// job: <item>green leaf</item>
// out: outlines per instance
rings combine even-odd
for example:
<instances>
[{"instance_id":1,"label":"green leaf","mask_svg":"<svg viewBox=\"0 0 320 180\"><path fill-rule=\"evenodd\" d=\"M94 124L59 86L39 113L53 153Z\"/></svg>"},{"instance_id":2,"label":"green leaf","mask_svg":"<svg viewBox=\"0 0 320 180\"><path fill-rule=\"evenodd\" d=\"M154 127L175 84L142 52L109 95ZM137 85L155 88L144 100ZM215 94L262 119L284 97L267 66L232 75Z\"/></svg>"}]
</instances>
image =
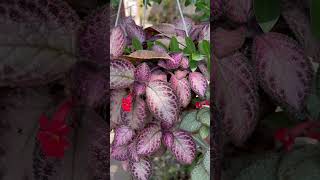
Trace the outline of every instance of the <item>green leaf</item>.
<instances>
[{"instance_id":1,"label":"green leaf","mask_svg":"<svg viewBox=\"0 0 320 180\"><path fill-rule=\"evenodd\" d=\"M254 0L254 12L257 20L260 26L264 32L268 32L271 30L278 20L280 15L280 0Z\"/></svg>"},{"instance_id":2,"label":"green leaf","mask_svg":"<svg viewBox=\"0 0 320 180\"><path fill-rule=\"evenodd\" d=\"M192 72L196 71L197 67L197 62L198 61L190 60L189 65Z\"/></svg>"},{"instance_id":3,"label":"green leaf","mask_svg":"<svg viewBox=\"0 0 320 180\"><path fill-rule=\"evenodd\" d=\"M132 39L132 45L135 50L143 50L143 47L140 41L135 37Z\"/></svg>"},{"instance_id":4,"label":"green leaf","mask_svg":"<svg viewBox=\"0 0 320 180\"><path fill-rule=\"evenodd\" d=\"M294 125L294 123L285 112L281 111L282 112L275 112L267 116L267 117L262 120L262 124L267 127L273 130L275 130L281 128L285 128L290 127Z\"/></svg>"},{"instance_id":5,"label":"green leaf","mask_svg":"<svg viewBox=\"0 0 320 180\"><path fill-rule=\"evenodd\" d=\"M180 125L180 129L190 132L194 132L199 130L202 124L198 121L197 120L197 112L198 111L194 110L189 112L183 117L181 124Z\"/></svg>"},{"instance_id":6,"label":"green leaf","mask_svg":"<svg viewBox=\"0 0 320 180\"><path fill-rule=\"evenodd\" d=\"M307 107L308 111L313 119L318 119L320 112L320 97L315 94L311 94L308 96L307 103Z\"/></svg>"},{"instance_id":7,"label":"green leaf","mask_svg":"<svg viewBox=\"0 0 320 180\"><path fill-rule=\"evenodd\" d=\"M210 126L210 108L205 108L207 107L200 109L197 115L197 120L204 124L204 125L209 126Z\"/></svg>"},{"instance_id":8,"label":"green leaf","mask_svg":"<svg viewBox=\"0 0 320 180\"><path fill-rule=\"evenodd\" d=\"M172 37L170 41L169 47L169 51L172 52L180 52L179 44L177 39L175 38L177 37Z\"/></svg>"},{"instance_id":9,"label":"green leaf","mask_svg":"<svg viewBox=\"0 0 320 180\"><path fill-rule=\"evenodd\" d=\"M131 52L131 48L129 47L125 47L124 52L126 54L130 54Z\"/></svg>"},{"instance_id":10,"label":"green leaf","mask_svg":"<svg viewBox=\"0 0 320 180\"><path fill-rule=\"evenodd\" d=\"M310 12L311 20L312 29L314 34L317 38L320 38L320 1L318 0L311 0Z\"/></svg>"},{"instance_id":11,"label":"green leaf","mask_svg":"<svg viewBox=\"0 0 320 180\"><path fill-rule=\"evenodd\" d=\"M198 48L201 54L206 55L209 59L210 57L210 44L207 40L203 40L198 44Z\"/></svg>"},{"instance_id":12,"label":"green leaf","mask_svg":"<svg viewBox=\"0 0 320 180\"><path fill-rule=\"evenodd\" d=\"M150 50L151 50L154 44L154 42L152 41L147 41L147 49Z\"/></svg>"},{"instance_id":13,"label":"green leaf","mask_svg":"<svg viewBox=\"0 0 320 180\"><path fill-rule=\"evenodd\" d=\"M209 175L206 171L203 165L202 164L198 164L200 165L195 166L193 170L191 172L191 179L194 180L208 180L210 179Z\"/></svg>"},{"instance_id":14,"label":"green leaf","mask_svg":"<svg viewBox=\"0 0 320 180\"><path fill-rule=\"evenodd\" d=\"M192 53L191 55L191 59L195 61L200 61L204 59L204 55L202 55L198 53Z\"/></svg>"},{"instance_id":15,"label":"green leaf","mask_svg":"<svg viewBox=\"0 0 320 180\"><path fill-rule=\"evenodd\" d=\"M196 52L196 47L193 41L190 37L186 37L185 39L186 43L186 48L185 48L188 53L191 54Z\"/></svg>"},{"instance_id":16,"label":"green leaf","mask_svg":"<svg viewBox=\"0 0 320 180\"><path fill-rule=\"evenodd\" d=\"M167 49L166 45L159 41L155 41L154 44L160 46L161 46L167 50Z\"/></svg>"},{"instance_id":17,"label":"green leaf","mask_svg":"<svg viewBox=\"0 0 320 180\"><path fill-rule=\"evenodd\" d=\"M204 126L202 126L199 131L199 134L202 139L203 139L207 138L210 132L210 129L208 127Z\"/></svg>"},{"instance_id":18,"label":"green leaf","mask_svg":"<svg viewBox=\"0 0 320 180\"><path fill-rule=\"evenodd\" d=\"M210 173L210 147L206 152L204 156L204 158L202 162L205 169L208 173L209 175Z\"/></svg>"}]
</instances>

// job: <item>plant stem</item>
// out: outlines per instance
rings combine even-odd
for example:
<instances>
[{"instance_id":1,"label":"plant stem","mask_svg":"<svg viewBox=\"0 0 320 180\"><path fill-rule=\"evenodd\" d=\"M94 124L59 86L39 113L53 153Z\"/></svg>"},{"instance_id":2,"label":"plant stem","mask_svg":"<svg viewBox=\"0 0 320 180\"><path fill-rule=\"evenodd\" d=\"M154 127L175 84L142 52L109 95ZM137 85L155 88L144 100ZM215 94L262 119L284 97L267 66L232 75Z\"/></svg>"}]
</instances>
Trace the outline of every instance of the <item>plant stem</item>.
<instances>
[{"instance_id":1,"label":"plant stem","mask_svg":"<svg viewBox=\"0 0 320 180\"><path fill-rule=\"evenodd\" d=\"M121 7L122 3L122 0L120 0L118 8L117 15L115 23L115 28L118 24L118 22L120 14Z\"/></svg>"},{"instance_id":2,"label":"plant stem","mask_svg":"<svg viewBox=\"0 0 320 180\"><path fill-rule=\"evenodd\" d=\"M189 36L188 33L187 28L183 14L179 0L176 0L177 2L178 7L180 14L181 17L183 22L185 33L186 31L186 36L188 37Z\"/></svg>"}]
</instances>

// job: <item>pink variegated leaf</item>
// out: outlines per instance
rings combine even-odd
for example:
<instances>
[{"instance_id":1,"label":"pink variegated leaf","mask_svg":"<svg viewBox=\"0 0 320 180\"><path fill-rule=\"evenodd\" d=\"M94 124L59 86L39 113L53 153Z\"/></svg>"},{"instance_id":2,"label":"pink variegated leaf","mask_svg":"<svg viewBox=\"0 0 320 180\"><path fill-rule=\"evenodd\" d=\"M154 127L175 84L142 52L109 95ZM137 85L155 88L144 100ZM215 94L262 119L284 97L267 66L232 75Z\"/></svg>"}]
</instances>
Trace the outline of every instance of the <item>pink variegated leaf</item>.
<instances>
[{"instance_id":1,"label":"pink variegated leaf","mask_svg":"<svg viewBox=\"0 0 320 180\"><path fill-rule=\"evenodd\" d=\"M191 87L192 90L198 95L202 97L204 97L206 90L208 86L207 80L206 79L201 73L197 72L193 72L189 74L189 80Z\"/></svg>"},{"instance_id":2,"label":"pink variegated leaf","mask_svg":"<svg viewBox=\"0 0 320 180\"><path fill-rule=\"evenodd\" d=\"M240 23L244 23L246 22L253 17L253 0L230 0L226 1L225 9L227 17L236 22Z\"/></svg>"},{"instance_id":3,"label":"pink variegated leaf","mask_svg":"<svg viewBox=\"0 0 320 180\"><path fill-rule=\"evenodd\" d=\"M137 144L135 140L131 142L128 146L128 156L130 160L130 161L137 162L141 159L140 158L138 154L137 153Z\"/></svg>"},{"instance_id":4,"label":"pink variegated leaf","mask_svg":"<svg viewBox=\"0 0 320 180\"><path fill-rule=\"evenodd\" d=\"M188 69L189 67L189 61L187 57L182 57L180 64L180 67L184 69Z\"/></svg>"},{"instance_id":5,"label":"pink variegated leaf","mask_svg":"<svg viewBox=\"0 0 320 180\"><path fill-rule=\"evenodd\" d=\"M156 44L152 46L152 50L158 52L163 53L167 53L167 50L163 47L159 45L156 45Z\"/></svg>"},{"instance_id":6,"label":"pink variegated leaf","mask_svg":"<svg viewBox=\"0 0 320 180\"><path fill-rule=\"evenodd\" d=\"M214 92L213 96L215 100L214 102L220 113L223 118L222 121L225 131L229 136L234 144L241 145L251 134L255 128L258 118L258 108L259 106L256 81L248 63L248 59L243 54L237 53L221 59L214 59L212 66L213 68L213 81Z\"/></svg>"},{"instance_id":7,"label":"pink variegated leaf","mask_svg":"<svg viewBox=\"0 0 320 180\"><path fill-rule=\"evenodd\" d=\"M115 146L119 146L128 144L132 139L135 134L134 130L132 129L128 126L123 125L115 129L115 134L113 144Z\"/></svg>"},{"instance_id":8,"label":"pink variegated leaf","mask_svg":"<svg viewBox=\"0 0 320 180\"><path fill-rule=\"evenodd\" d=\"M141 131L140 132L137 137L137 153L140 155L150 155L157 151L160 148L161 144L161 140L162 134L160 126L159 126L155 124L150 124Z\"/></svg>"},{"instance_id":9,"label":"pink variegated leaf","mask_svg":"<svg viewBox=\"0 0 320 180\"><path fill-rule=\"evenodd\" d=\"M114 58L118 57L123 54L126 44L126 38L124 33L121 27L119 25L111 30L110 41L110 54L112 58Z\"/></svg>"},{"instance_id":10,"label":"pink variegated leaf","mask_svg":"<svg viewBox=\"0 0 320 180\"><path fill-rule=\"evenodd\" d=\"M122 23L122 27L123 26L129 38L130 39L137 38L141 43L145 41L146 39L146 34L141 26L136 25L132 17L128 17L124 18L124 19Z\"/></svg>"},{"instance_id":11,"label":"pink variegated leaf","mask_svg":"<svg viewBox=\"0 0 320 180\"><path fill-rule=\"evenodd\" d=\"M135 80L138 81L142 81L139 83L145 83L149 81L150 80L151 72L149 67L146 62L142 63L136 67L135 74Z\"/></svg>"},{"instance_id":12,"label":"pink variegated leaf","mask_svg":"<svg viewBox=\"0 0 320 180\"><path fill-rule=\"evenodd\" d=\"M136 130L139 129L143 128L147 120L148 114L147 106L144 100L137 96L135 99L130 112L126 112L122 111L121 114L122 120L127 123L129 127Z\"/></svg>"},{"instance_id":13,"label":"pink variegated leaf","mask_svg":"<svg viewBox=\"0 0 320 180\"><path fill-rule=\"evenodd\" d=\"M199 31L198 41L205 40L209 41L210 43L210 24L206 24L206 26L205 24L200 32Z\"/></svg>"},{"instance_id":14,"label":"pink variegated leaf","mask_svg":"<svg viewBox=\"0 0 320 180\"><path fill-rule=\"evenodd\" d=\"M210 77L209 71L208 73L208 69L206 65L203 61L202 61L198 63L198 67L201 72L205 77L208 81Z\"/></svg>"},{"instance_id":15,"label":"pink variegated leaf","mask_svg":"<svg viewBox=\"0 0 320 180\"><path fill-rule=\"evenodd\" d=\"M301 112L303 109L305 104L305 100L310 91L312 83L313 75L312 67L310 61L304 54L303 49L299 46L297 42L285 35L271 32L260 36L256 37L254 41L254 45L253 49L255 53L254 59L255 65L261 84L269 95L271 96L290 111L297 112Z\"/></svg>"},{"instance_id":16,"label":"pink variegated leaf","mask_svg":"<svg viewBox=\"0 0 320 180\"><path fill-rule=\"evenodd\" d=\"M118 89L120 90L112 90L110 94L110 121L114 124L115 124L114 126L118 125L123 124L121 116L121 109L122 99L127 96L127 94L126 90L122 89Z\"/></svg>"},{"instance_id":17,"label":"pink variegated leaf","mask_svg":"<svg viewBox=\"0 0 320 180\"><path fill-rule=\"evenodd\" d=\"M117 89L126 88L133 84L134 80L134 74L135 68L132 63L126 60L111 60L110 65L110 89Z\"/></svg>"},{"instance_id":18,"label":"pink variegated leaf","mask_svg":"<svg viewBox=\"0 0 320 180\"><path fill-rule=\"evenodd\" d=\"M135 82L133 88L133 92L136 96L140 96L145 94L146 89L146 85L138 82Z\"/></svg>"},{"instance_id":19,"label":"pink variegated leaf","mask_svg":"<svg viewBox=\"0 0 320 180\"><path fill-rule=\"evenodd\" d=\"M170 85L169 83L161 81L152 81L147 85L146 94L146 101L148 105L149 109L155 118L161 121L165 126L170 127L171 127L176 120L177 120L179 112L179 102L178 98L173 89Z\"/></svg>"},{"instance_id":20,"label":"pink variegated leaf","mask_svg":"<svg viewBox=\"0 0 320 180\"><path fill-rule=\"evenodd\" d=\"M191 90L189 82L186 78L177 79L176 75L172 75L170 80L171 86L176 93L176 94L178 97L179 103L182 108L184 108L188 106L191 100Z\"/></svg>"},{"instance_id":21,"label":"pink variegated leaf","mask_svg":"<svg viewBox=\"0 0 320 180\"><path fill-rule=\"evenodd\" d=\"M167 82L167 74L160 70L156 70L152 72L151 75L150 81L159 81L157 80Z\"/></svg>"},{"instance_id":22,"label":"pink variegated leaf","mask_svg":"<svg viewBox=\"0 0 320 180\"><path fill-rule=\"evenodd\" d=\"M180 71L182 70L177 70L176 72L175 70L175 75L177 79L181 79L186 77L189 73L190 72L186 70Z\"/></svg>"},{"instance_id":23,"label":"pink variegated leaf","mask_svg":"<svg viewBox=\"0 0 320 180\"><path fill-rule=\"evenodd\" d=\"M196 154L196 146L193 139L191 135L190 136L187 132L181 131L175 131L177 132L173 132L173 137L174 139L170 149L173 154L178 161L183 164L191 164L195 158Z\"/></svg>"},{"instance_id":24,"label":"pink variegated leaf","mask_svg":"<svg viewBox=\"0 0 320 180\"><path fill-rule=\"evenodd\" d=\"M173 133L171 132L165 132L162 137L162 141L163 143L168 149L171 148L172 145L174 140Z\"/></svg>"},{"instance_id":25,"label":"pink variegated leaf","mask_svg":"<svg viewBox=\"0 0 320 180\"><path fill-rule=\"evenodd\" d=\"M134 178L134 179L141 180L148 180L150 178L152 171L152 167L151 163L148 159L144 158L141 158L139 162L134 162L130 161L129 168L131 173Z\"/></svg>"},{"instance_id":26,"label":"pink variegated leaf","mask_svg":"<svg viewBox=\"0 0 320 180\"><path fill-rule=\"evenodd\" d=\"M120 146L112 146L111 148L111 152L110 154L111 158L112 158L119 161L124 161L128 159L128 150L127 145L124 145Z\"/></svg>"},{"instance_id":27,"label":"pink variegated leaf","mask_svg":"<svg viewBox=\"0 0 320 180\"><path fill-rule=\"evenodd\" d=\"M165 60L159 61L158 66L162 67L169 70L173 69L177 69L180 65L183 55L183 53L173 53L170 55L172 59Z\"/></svg>"}]
</instances>

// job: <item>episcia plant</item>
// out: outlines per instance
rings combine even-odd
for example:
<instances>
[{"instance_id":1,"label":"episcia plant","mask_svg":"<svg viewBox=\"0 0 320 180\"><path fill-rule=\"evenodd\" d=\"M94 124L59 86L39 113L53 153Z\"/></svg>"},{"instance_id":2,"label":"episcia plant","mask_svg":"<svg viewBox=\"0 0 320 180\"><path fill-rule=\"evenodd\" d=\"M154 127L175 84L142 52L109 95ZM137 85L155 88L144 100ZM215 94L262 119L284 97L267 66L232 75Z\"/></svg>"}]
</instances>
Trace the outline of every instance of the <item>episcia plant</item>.
<instances>
[{"instance_id":1,"label":"episcia plant","mask_svg":"<svg viewBox=\"0 0 320 180\"><path fill-rule=\"evenodd\" d=\"M111 146L111 158L123 162L124 169L128 170L134 179L151 179L153 166L151 162L152 158L163 155L166 151L170 152L177 162L186 165L194 165L191 174L192 179L209 179L209 158L209 129L210 125L209 96L210 43L209 44L210 28L208 23L196 24L189 18L185 19L186 26L185 28L182 19L178 19L174 24L159 24L144 29L136 24L131 17L124 17L120 24L111 30L110 39L110 50L111 54L110 69L110 94L111 98L110 113L111 127L114 137Z\"/></svg>"},{"instance_id":2,"label":"episcia plant","mask_svg":"<svg viewBox=\"0 0 320 180\"><path fill-rule=\"evenodd\" d=\"M320 43L313 32L309 15L313 8L308 1L281 1L273 0L269 1L259 0L216 0L214 4L213 16L215 24L212 36L213 53L214 57L212 63L212 75L214 107L220 115L218 117L222 123L223 137L223 154L224 160L221 169L223 169L223 179L250 180L258 179L281 180L288 179L292 180L309 179L320 179L319 166L319 124L319 62L320 58L319 53Z\"/></svg>"}]
</instances>

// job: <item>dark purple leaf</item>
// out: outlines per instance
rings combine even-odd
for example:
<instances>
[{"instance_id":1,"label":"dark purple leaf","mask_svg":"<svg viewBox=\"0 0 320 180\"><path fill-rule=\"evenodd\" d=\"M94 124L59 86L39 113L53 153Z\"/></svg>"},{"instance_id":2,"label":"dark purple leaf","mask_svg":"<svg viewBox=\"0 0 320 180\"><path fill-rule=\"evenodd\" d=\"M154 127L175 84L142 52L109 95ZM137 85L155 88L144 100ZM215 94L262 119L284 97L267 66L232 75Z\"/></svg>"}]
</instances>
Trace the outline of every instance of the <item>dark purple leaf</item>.
<instances>
[{"instance_id":1,"label":"dark purple leaf","mask_svg":"<svg viewBox=\"0 0 320 180\"><path fill-rule=\"evenodd\" d=\"M17 0L1 1L0 6L0 45L1 49L0 54L0 86L22 87L29 86L39 86L47 84L63 77L67 73L77 60L76 56L77 50L75 42L79 30L81 26L80 20L77 14L65 1L55 0L43 0L44 4L37 1L30 0L26 1Z\"/></svg>"},{"instance_id":2,"label":"dark purple leaf","mask_svg":"<svg viewBox=\"0 0 320 180\"><path fill-rule=\"evenodd\" d=\"M246 29L242 27L238 28L239 29L229 31L222 28L217 28L213 33L213 51L216 56L221 58L230 54L241 48L245 40L245 35Z\"/></svg>"},{"instance_id":3,"label":"dark purple leaf","mask_svg":"<svg viewBox=\"0 0 320 180\"><path fill-rule=\"evenodd\" d=\"M288 25L293 32L295 36L304 49L306 55L312 57L314 61L320 62L320 43L319 39L315 37L312 31L310 19L309 14L300 7L297 6L295 2L289 1L284 1L283 6L282 15Z\"/></svg>"},{"instance_id":4,"label":"dark purple leaf","mask_svg":"<svg viewBox=\"0 0 320 180\"><path fill-rule=\"evenodd\" d=\"M123 19L122 25L124 28L129 38L130 39L137 38L141 43L145 41L146 39L146 35L142 27L135 24L134 19L133 21L132 17L127 17Z\"/></svg>"},{"instance_id":5,"label":"dark purple leaf","mask_svg":"<svg viewBox=\"0 0 320 180\"><path fill-rule=\"evenodd\" d=\"M161 140L162 134L160 126L159 126L155 124L150 124L139 133L137 139L137 153L140 155L150 155L157 151L160 147L161 145Z\"/></svg>"},{"instance_id":6,"label":"dark purple leaf","mask_svg":"<svg viewBox=\"0 0 320 180\"><path fill-rule=\"evenodd\" d=\"M205 24L199 33L199 36L197 40L199 41L204 40L206 40L210 42L210 24L206 24L206 26Z\"/></svg>"},{"instance_id":7,"label":"dark purple leaf","mask_svg":"<svg viewBox=\"0 0 320 180\"><path fill-rule=\"evenodd\" d=\"M182 70L177 70L176 72L175 70L175 75L177 79L181 79L186 77L189 73L190 72L186 70L180 71Z\"/></svg>"},{"instance_id":8,"label":"dark purple leaf","mask_svg":"<svg viewBox=\"0 0 320 180\"><path fill-rule=\"evenodd\" d=\"M210 75L208 71L208 67L207 67L205 62L202 61L198 63L198 67L201 72L208 81L210 77Z\"/></svg>"},{"instance_id":9,"label":"dark purple leaf","mask_svg":"<svg viewBox=\"0 0 320 180\"><path fill-rule=\"evenodd\" d=\"M86 62L82 61L77 63L73 69L72 74L72 76L73 90L78 97L79 97L83 104L87 105L91 107L96 107L104 102L104 98L107 94L108 87L108 83L106 78L107 74L107 72L106 68L100 68L94 64L90 62Z\"/></svg>"},{"instance_id":10,"label":"dark purple leaf","mask_svg":"<svg viewBox=\"0 0 320 180\"><path fill-rule=\"evenodd\" d=\"M177 132L173 132L174 141L173 142L170 149L173 154L178 161L183 164L191 164L195 158L196 154L196 146L193 139L187 132L181 131L175 131Z\"/></svg>"},{"instance_id":11,"label":"dark purple leaf","mask_svg":"<svg viewBox=\"0 0 320 180\"><path fill-rule=\"evenodd\" d=\"M163 53L167 53L166 49L163 47L159 45L156 45L156 44L152 46L152 50L158 52Z\"/></svg>"},{"instance_id":12,"label":"dark purple leaf","mask_svg":"<svg viewBox=\"0 0 320 180\"><path fill-rule=\"evenodd\" d=\"M173 133L171 132L165 132L162 137L162 141L165 146L169 149L170 149L172 145L174 140Z\"/></svg>"},{"instance_id":13,"label":"dark purple leaf","mask_svg":"<svg viewBox=\"0 0 320 180\"><path fill-rule=\"evenodd\" d=\"M146 62L142 63L136 67L135 74L135 80L137 81L141 81L140 83L146 84L144 83L146 83L150 80L151 72L149 67Z\"/></svg>"},{"instance_id":14,"label":"dark purple leaf","mask_svg":"<svg viewBox=\"0 0 320 180\"><path fill-rule=\"evenodd\" d=\"M167 60L159 61L158 66L162 67L169 70L172 69L177 69L180 65L183 55L183 53L173 53L170 55L172 58L171 60Z\"/></svg>"},{"instance_id":15,"label":"dark purple leaf","mask_svg":"<svg viewBox=\"0 0 320 180\"><path fill-rule=\"evenodd\" d=\"M253 7L252 9L253 4L253 0L230 0L226 1L225 9L227 17L236 22L240 23L244 23L248 21L249 19L253 17Z\"/></svg>"},{"instance_id":16,"label":"dark purple leaf","mask_svg":"<svg viewBox=\"0 0 320 180\"><path fill-rule=\"evenodd\" d=\"M290 110L295 112L299 112L303 109L305 101L311 87L313 73L311 64L305 55L302 48L292 39L284 35L277 33L272 33L272 32L255 38L253 50L255 53L253 58L255 63L255 67L258 73L261 84L269 95Z\"/></svg>"},{"instance_id":17,"label":"dark purple leaf","mask_svg":"<svg viewBox=\"0 0 320 180\"><path fill-rule=\"evenodd\" d=\"M85 26L81 32L79 36L79 41L80 55L96 62L99 63L105 64L109 58L109 49L107 49L109 43L107 39L110 35L108 31L106 31L106 27L108 27L109 19L108 12L110 9L108 5L106 5L87 18L88 20ZM118 42L120 46L120 43L126 41L120 36L122 36L117 29L116 37L122 38ZM111 49L111 55L118 55L119 52L114 51L115 49ZM117 47L121 52L121 47ZM111 36L110 40L114 39Z\"/></svg>"},{"instance_id":18,"label":"dark purple leaf","mask_svg":"<svg viewBox=\"0 0 320 180\"><path fill-rule=\"evenodd\" d=\"M223 119L223 125L226 132L230 137L233 143L237 144L242 144L249 136L253 131L256 125L258 116L257 114L258 110L258 103L257 86L256 81L245 56L239 53L237 53L221 59L214 59L212 66L213 68L213 81L214 93L213 95L215 100L214 102L219 110Z\"/></svg>"},{"instance_id":19,"label":"dark purple leaf","mask_svg":"<svg viewBox=\"0 0 320 180\"><path fill-rule=\"evenodd\" d=\"M134 80L134 74L135 68L132 63L126 60L111 60L110 65L110 89L117 89L126 88L133 84Z\"/></svg>"},{"instance_id":20,"label":"dark purple leaf","mask_svg":"<svg viewBox=\"0 0 320 180\"><path fill-rule=\"evenodd\" d=\"M136 96L140 96L145 94L146 89L146 85L144 84L138 83L140 82L135 82L133 88L133 92Z\"/></svg>"},{"instance_id":21,"label":"dark purple leaf","mask_svg":"<svg viewBox=\"0 0 320 180\"><path fill-rule=\"evenodd\" d=\"M146 101L148 105L149 109L156 119L160 120L165 126L170 127L172 126L175 121L177 121L179 110L178 98L175 93L173 89L171 88L169 83L161 81L152 81L147 85L146 94Z\"/></svg>"},{"instance_id":22,"label":"dark purple leaf","mask_svg":"<svg viewBox=\"0 0 320 180\"><path fill-rule=\"evenodd\" d=\"M139 162L130 162L129 166L130 168L131 173L134 178L138 180L148 180L150 178L152 171L152 167L150 161L146 159L141 158Z\"/></svg>"},{"instance_id":23,"label":"dark purple leaf","mask_svg":"<svg viewBox=\"0 0 320 180\"><path fill-rule=\"evenodd\" d=\"M191 87L192 90L198 95L202 97L204 97L206 90L208 86L208 83L206 79L201 73L197 72L193 72L189 74L189 80Z\"/></svg>"}]
</instances>

